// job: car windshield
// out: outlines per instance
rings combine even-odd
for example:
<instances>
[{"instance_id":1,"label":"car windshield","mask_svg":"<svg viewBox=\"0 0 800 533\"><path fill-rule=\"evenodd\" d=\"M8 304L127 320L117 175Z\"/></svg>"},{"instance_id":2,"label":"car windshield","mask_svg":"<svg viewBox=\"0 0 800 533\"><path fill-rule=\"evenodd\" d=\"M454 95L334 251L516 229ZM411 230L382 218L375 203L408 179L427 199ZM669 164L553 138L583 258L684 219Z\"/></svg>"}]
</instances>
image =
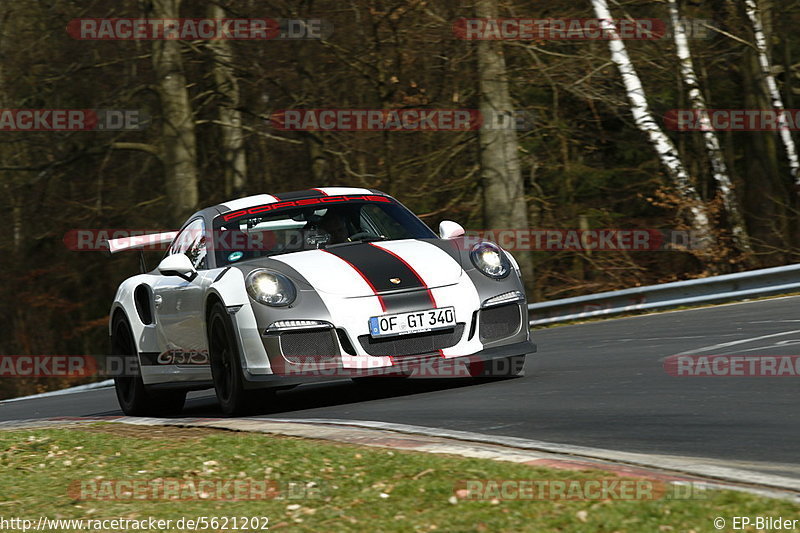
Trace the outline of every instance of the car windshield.
<instances>
[{"instance_id":1,"label":"car windshield","mask_svg":"<svg viewBox=\"0 0 800 533\"><path fill-rule=\"evenodd\" d=\"M298 207L284 207L264 213L249 214L249 211L260 211L255 207L238 216L226 221L231 214L220 215L215 221L213 247L218 267L251 259L299 251L346 245L361 242L423 238L436 238L435 234L413 214L401 205L388 200L380 202L354 201Z\"/></svg>"}]
</instances>

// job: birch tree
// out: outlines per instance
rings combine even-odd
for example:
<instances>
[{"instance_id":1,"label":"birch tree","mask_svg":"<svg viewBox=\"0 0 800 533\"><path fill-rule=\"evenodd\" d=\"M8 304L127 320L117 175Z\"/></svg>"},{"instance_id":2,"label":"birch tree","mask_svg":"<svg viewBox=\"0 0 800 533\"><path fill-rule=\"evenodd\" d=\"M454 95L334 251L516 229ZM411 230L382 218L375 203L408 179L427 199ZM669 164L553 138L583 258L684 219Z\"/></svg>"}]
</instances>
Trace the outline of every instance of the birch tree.
<instances>
[{"instance_id":1,"label":"birch tree","mask_svg":"<svg viewBox=\"0 0 800 533\"><path fill-rule=\"evenodd\" d=\"M701 241L709 242L712 237L707 211L682 162L674 144L657 123L650 110L642 83L629 56L625 45L617 33L613 23L611 14L606 0L591 0L597 18L601 20L601 25L610 37L608 41L612 61L618 68L627 94L635 124L647 136L680 196L689 203L690 225Z\"/></svg>"},{"instance_id":2,"label":"birch tree","mask_svg":"<svg viewBox=\"0 0 800 533\"><path fill-rule=\"evenodd\" d=\"M152 61L156 78L156 88L160 99L162 111L161 152L165 175L166 190L170 211L170 216L174 223L182 223L198 205L198 177L196 157L196 145L195 126L183 66L180 43L176 39L153 40ZM152 16L157 19L175 19L179 17L180 0L152 0Z\"/></svg>"},{"instance_id":3,"label":"birch tree","mask_svg":"<svg viewBox=\"0 0 800 533\"><path fill-rule=\"evenodd\" d=\"M244 195L247 181L247 166L242 125L242 115L239 109L240 103L240 94L238 82L233 65L234 57L231 41L224 39L208 40L208 47L211 52L213 60L213 72L216 88L222 100L219 105L219 123L221 127L222 149L224 164L224 181L226 197L231 198ZM208 16L212 19L221 19L226 17L225 9L219 4L213 3L208 6Z\"/></svg>"},{"instance_id":4,"label":"birch tree","mask_svg":"<svg viewBox=\"0 0 800 533\"><path fill-rule=\"evenodd\" d=\"M683 82L687 88L690 101L693 109L698 115L703 135L707 155L711 166L713 178L716 184L729 220L732 236L737 247L741 252L751 252L750 240L732 183L725 163L716 131L712 128L708 114L705 98L700 88L698 79L694 67L685 26L680 16L678 7L677 0L668 0L669 11L673 30L673 34Z\"/></svg>"},{"instance_id":5,"label":"birch tree","mask_svg":"<svg viewBox=\"0 0 800 533\"><path fill-rule=\"evenodd\" d=\"M519 149L516 131L511 127L488 128L484 125L480 131L481 176L483 185L484 217L487 227L498 229L503 228L528 229L528 216L519 156ZM513 117L513 105L510 94L506 69L506 64L501 42L497 41L479 40L477 46L478 65L480 85L480 112L484 118L499 116ZM480 18L498 18L497 0L478 0L476 4L476 15ZM516 254L523 276L529 279L532 274L532 263L530 254L524 252Z\"/></svg>"},{"instance_id":6,"label":"birch tree","mask_svg":"<svg viewBox=\"0 0 800 533\"><path fill-rule=\"evenodd\" d=\"M756 0L744 0L746 14L750 20L754 35L755 46L759 64L773 107L778 113L778 124L780 136L785 149L791 173L796 185L800 185L800 161L798 157L797 150L784 114L784 104L774 76L772 72L772 67L762 19Z\"/></svg>"}]
</instances>

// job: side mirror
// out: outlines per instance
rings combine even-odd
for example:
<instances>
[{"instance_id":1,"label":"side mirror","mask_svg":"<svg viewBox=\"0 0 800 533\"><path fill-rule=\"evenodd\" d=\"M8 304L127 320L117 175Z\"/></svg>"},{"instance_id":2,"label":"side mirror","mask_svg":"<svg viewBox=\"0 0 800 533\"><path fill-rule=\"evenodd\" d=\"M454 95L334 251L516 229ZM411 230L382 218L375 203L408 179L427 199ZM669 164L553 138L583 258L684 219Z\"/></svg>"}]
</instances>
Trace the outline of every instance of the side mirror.
<instances>
[{"instance_id":1,"label":"side mirror","mask_svg":"<svg viewBox=\"0 0 800 533\"><path fill-rule=\"evenodd\" d=\"M184 253L178 253L165 257L158 266L159 273L165 276L178 276L188 281L193 280L197 273L189 258Z\"/></svg>"},{"instance_id":2,"label":"side mirror","mask_svg":"<svg viewBox=\"0 0 800 533\"><path fill-rule=\"evenodd\" d=\"M444 220L439 225L439 234L441 239L450 239L464 235L465 231L463 227L457 223L449 220Z\"/></svg>"}]
</instances>

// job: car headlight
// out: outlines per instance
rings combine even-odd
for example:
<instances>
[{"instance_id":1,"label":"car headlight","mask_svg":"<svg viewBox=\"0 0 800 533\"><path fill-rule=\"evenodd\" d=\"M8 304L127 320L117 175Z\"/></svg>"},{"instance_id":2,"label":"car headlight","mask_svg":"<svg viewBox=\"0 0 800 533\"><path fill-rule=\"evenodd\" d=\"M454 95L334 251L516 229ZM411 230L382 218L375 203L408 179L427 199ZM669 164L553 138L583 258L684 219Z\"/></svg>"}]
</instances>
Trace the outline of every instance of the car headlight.
<instances>
[{"instance_id":1,"label":"car headlight","mask_svg":"<svg viewBox=\"0 0 800 533\"><path fill-rule=\"evenodd\" d=\"M482 242L473 246L470 253L470 258L475 267L485 275L492 278L497 279L505 278L509 273L511 269L510 263L506 255L497 245L487 242Z\"/></svg>"},{"instance_id":2,"label":"car headlight","mask_svg":"<svg viewBox=\"0 0 800 533\"><path fill-rule=\"evenodd\" d=\"M251 298L263 304L271 306L286 306L291 304L296 298L296 288L292 281L284 275L277 272L264 269L257 269L249 273L245 281L247 291Z\"/></svg>"}]
</instances>

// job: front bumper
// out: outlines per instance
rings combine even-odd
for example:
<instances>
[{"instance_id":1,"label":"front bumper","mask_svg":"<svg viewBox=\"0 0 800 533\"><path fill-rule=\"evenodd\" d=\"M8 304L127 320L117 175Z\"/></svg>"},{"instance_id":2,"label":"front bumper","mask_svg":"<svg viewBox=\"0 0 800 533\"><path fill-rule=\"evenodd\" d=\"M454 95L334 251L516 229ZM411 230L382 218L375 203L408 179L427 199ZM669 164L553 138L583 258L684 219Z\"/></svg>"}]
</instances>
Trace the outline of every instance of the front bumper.
<instances>
[{"instance_id":1,"label":"front bumper","mask_svg":"<svg viewBox=\"0 0 800 533\"><path fill-rule=\"evenodd\" d=\"M286 385L362 377L385 376L406 376L424 378L464 378L471 377L476 369L493 370L492 375L503 375L505 366L501 363L511 357L536 353L537 346L529 340L524 341L491 347L466 356L445 358L430 355L393 358L392 365L368 368L345 368L340 362L310 361L299 363L287 363L281 368L273 368L274 373L269 375L253 374L244 369L245 382L248 387L257 388L267 384Z\"/></svg>"}]
</instances>

